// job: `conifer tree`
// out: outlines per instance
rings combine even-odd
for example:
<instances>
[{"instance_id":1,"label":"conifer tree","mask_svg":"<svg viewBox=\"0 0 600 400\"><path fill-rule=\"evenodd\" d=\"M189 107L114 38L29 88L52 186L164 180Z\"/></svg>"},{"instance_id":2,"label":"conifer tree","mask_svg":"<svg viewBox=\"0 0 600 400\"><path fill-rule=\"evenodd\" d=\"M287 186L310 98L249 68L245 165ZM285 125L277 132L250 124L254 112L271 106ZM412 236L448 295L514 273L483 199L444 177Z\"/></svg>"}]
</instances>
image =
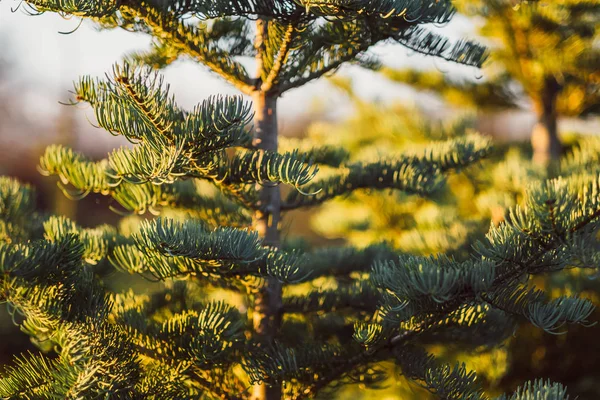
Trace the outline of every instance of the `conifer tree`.
<instances>
[{"instance_id":1,"label":"conifer tree","mask_svg":"<svg viewBox=\"0 0 600 400\"><path fill-rule=\"evenodd\" d=\"M50 146L40 160L40 171L58 176L67 195L78 198L94 191L111 197L118 208L144 217L126 217L120 227L82 228L68 218L34 213L32 189L6 177L0 183L0 257L2 300L8 303L21 327L43 351L56 351L56 357L39 354L21 356L0 380L0 396L11 399L30 398L192 399L197 398L256 399L311 398L347 383L377 384L383 378L376 362L395 359L404 374L445 399L487 399L474 374L462 365L446 365L424 350L427 343L465 342L492 345L511 333L512 320L522 318L553 332L568 323L585 323L594 306L590 301L572 296L549 301L544 292L527 286L529 275L559 271L573 265L598 266L589 250L599 226L599 176L545 182L532 188L525 207L514 209L511 220L490 230L488 238L477 245L472 258L462 262L444 255L422 257L405 254L387 246L329 248L303 251L282 246L279 229L280 212L313 206L360 189L392 189L426 195L439 189L447 173L478 161L489 152L489 142L477 136L442 142L420 151L371 162L349 163L343 149L302 145L303 151L277 152L276 100L280 95L351 61L373 65L363 52L379 41L391 39L420 52L471 65L481 64L484 49L467 41L451 46L448 41L417 26L427 22L444 22L454 14L449 2L365 1L249 1L213 2L36 0L28 2L37 11L49 10L93 19L103 27L118 27L148 33L156 40L154 50L117 65L103 80L84 76L75 84L74 101L91 104L100 128L128 139L134 146L115 150L98 162L63 146ZM186 55L210 67L253 99L253 106L239 97L211 97L189 111L180 108L153 67L164 65ZM114 269L159 281L151 293L114 292L109 285ZM500 399L568 398L561 384L537 380ZM237 57L255 56L258 76L250 79ZM340 283L336 289L318 288L324 279ZM330 167L330 172L315 180L318 167ZM281 184L292 187L282 200L279 190ZM229 301L217 300L222 290ZM246 129L253 121L253 136Z\"/></svg>"},{"instance_id":2,"label":"conifer tree","mask_svg":"<svg viewBox=\"0 0 600 400\"><path fill-rule=\"evenodd\" d=\"M355 193L324 204L311 217L313 230L330 239L344 239L353 245L365 247L387 241L396 248L412 254L426 255L440 253L451 254L457 259L470 258L468 248L483 236L483 230L491 218L495 225L506 219L508 210L522 203L530 185L548 179L548 171L531 160L529 150L519 144L496 146L495 152L482 163L481 168L469 168L450 177L443 190L427 198L407 195L401 192ZM400 104L387 105L363 101L353 93L351 81L336 77L329 80L353 98L353 112L347 120L340 122L316 122L307 130L310 140L345 148L354 162L371 158L375 155L401 153L434 139L463 137L472 133L472 121L467 114L450 121L435 120L418 109ZM437 349L438 356L448 358L458 357L476 370L489 388L507 390L520 374L531 375L532 371L544 370L558 380L563 379L573 385L571 392L585 398L594 398L596 390L580 383L596 378L595 370L589 368L594 359L588 355L595 342L594 329L587 332L581 331L565 340L565 336L545 335L541 338L534 328L521 326L518 335L499 348L462 352L461 346L444 346L443 350ZM565 177L583 173L593 175L600 172L600 137L577 136L570 139L568 152L561 160L557 173ZM555 297L576 291L594 299L599 288L595 279L585 270L575 269L567 273L536 278L536 284L541 285ZM390 385L385 396L406 399L424 399L423 393L409 389L398 396L398 387ZM571 349L569 356L561 356L561 347ZM557 356L564 361L562 368L555 368ZM595 241L596 254L600 254L600 241ZM534 352L550 355L542 360ZM567 360L577 360L566 367Z\"/></svg>"},{"instance_id":3,"label":"conifer tree","mask_svg":"<svg viewBox=\"0 0 600 400\"><path fill-rule=\"evenodd\" d=\"M598 46L600 19L600 2L596 0L582 1L576 0L528 2L516 4L508 0L462 0L455 2L460 12L475 18L475 23L484 17L478 33L490 41L492 62L488 64L486 80L481 82L466 82L438 72L387 69L383 72L394 80L437 92L451 103L460 106L470 106L479 109L497 110L520 107L527 101L531 104L538 121L532 131L531 139L534 150L533 158L539 165L546 165L552 160L558 161L562 149L557 130L557 118L563 116L579 117L598 113L600 101L600 77L598 71L600 52Z\"/></svg>"}]
</instances>

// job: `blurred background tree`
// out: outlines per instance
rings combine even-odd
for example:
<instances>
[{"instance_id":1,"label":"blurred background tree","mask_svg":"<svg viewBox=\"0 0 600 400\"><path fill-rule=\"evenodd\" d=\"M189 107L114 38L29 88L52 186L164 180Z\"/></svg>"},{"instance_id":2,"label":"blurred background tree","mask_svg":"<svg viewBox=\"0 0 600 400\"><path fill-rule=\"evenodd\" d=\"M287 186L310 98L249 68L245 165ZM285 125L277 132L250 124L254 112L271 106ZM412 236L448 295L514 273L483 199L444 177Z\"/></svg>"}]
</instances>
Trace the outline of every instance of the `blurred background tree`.
<instances>
[{"instance_id":1,"label":"blurred background tree","mask_svg":"<svg viewBox=\"0 0 600 400\"><path fill-rule=\"evenodd\" d=\"M15 111L11 105L12 89L9 83L8 79L10 71L10 66L6 56L8 54L0 54L0 158L2 161L0 164L0 174L6 173L9 166L5 153L7 148L4 138L4 133L11 129L16 119ZM12 323L5 307L0 307L0 365L4 364L10 360L13 349L18 349L22 351L29 348L33 348L28 339L23 335L18 334L19 329ZM0 46L4 48L5 42L0 37Z\"/></svg>"},{"instance_id":2,"label":"blurred background tree","mask_svg":"<svg viewBox=\"0 0 600 400\"><path fill-rule=\"evenodd\" d=\"M78 110L71 107L60 106L59 111L56 115L46 115L31 101L38 89L20 74L21 70L19 63L20 54L6 36L0 36L0 47L3 51L0 55L0 175L16 176L23 182L31 183L37 190L36 207L43 212L55 213L76 219L84 226L96 225L101 221L115 222L119 218L115 213L108 211L103 197L93 194L79 202L67 199L55 183L42 176L36 168L40 155L50 143L59 143L77 148L86 148L91 154L106 149L106 144L96 141L90 147L80 142L78 137L82 130L79 122L75 117ZM35 349L29 339L19 331L19 327L13 323L14 318L7 307L0 307L0 365L13 362L12 354ZM51 99L52 103L57 104L55 99Z\"/></svg>"},{"instance_id":3,"label":"blurred background tree","mask_svg":"<svg viewBox=\"0 0 600 400\"><path fill-rule=\"evenodd\" d=\"M311 219L312 230L329 240L344 240L358 247L387 242L393 247L413 254L426 255L440 253L451 254L459 259L468 259L468 251L477 240L482 240L491 220L496 225L505 219L509 208L523 203L528 185L548 178L548 169L531 159L532 150L529 143L497 143L495 153L481 162L479 168L469 168L450 176L446 187L435 196L427 199L396 192L356 193L321 206ZM520 326L517 334L505 342L503 347L465 353L459 348L431 348L449 359L464 361L484 378L489 391L498 393L514 390L522 377L548 376L567 385L580 400L599 398L600 360L596 358L598 328L574 329L563 335L550 335L530 326ZM417 107L403 104L384 104L364 101L357 96L349 79L334 77L330 82L354 100L354 112L345 121L316 123L309 127L307 134L312 141L343 147L349 151L351 160L355 162L387 154L414 151L429 141L460 137L473 131L475 122L471 112L464 112L449 120L433 118ZM560 160L555 173L566 176L588 173L600 173L600 137L565 132L563 136L565 155ZM594 278L575 268L569 274L549 276L536 280L536 286L545 288L557 296L581 292L598 303L599 283ZM389 382L390 388L385 399L425 399L428 395L407 381ZM354 398L380 398L380 392L347 393Z\"/></svg>"},{"instance_id":4,"label":"blurred background tree","mask_svg":"<svg viewBox=\"0 0 600 400\"><path fill-rule=\"evenodd\" d=\"M600 0L564 0L549 2L545 1L517 3L507 0L457 0L456 5L460 12L472 18L478 27L478 33L490 42L491 60L486 71L486 79L480 82L469 82L438 72L384 68L383 73L395 81L409 84L418 88L435 91L451 104L460 107L466 106L480 110L498 110L517 107L531 107L538 118L531 134L534 161L543 166L560 157L561 149L557 121L559 117L579 117L600 112L600 61L599 32Z\"/></svg>"}]
</instances>

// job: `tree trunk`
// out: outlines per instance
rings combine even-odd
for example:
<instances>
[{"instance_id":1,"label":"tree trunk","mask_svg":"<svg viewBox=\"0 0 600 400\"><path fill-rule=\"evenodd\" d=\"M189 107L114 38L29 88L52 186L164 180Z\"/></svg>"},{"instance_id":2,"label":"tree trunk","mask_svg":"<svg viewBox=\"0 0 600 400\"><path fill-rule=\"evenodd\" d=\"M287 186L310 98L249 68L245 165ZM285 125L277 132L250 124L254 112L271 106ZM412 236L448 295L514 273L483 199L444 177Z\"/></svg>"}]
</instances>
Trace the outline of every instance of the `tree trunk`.
<instances>
[{"instance_id":1,"label":"tree trunk","mask_svg":"<svg viewBox=\"0 0 600 400\"><path fill-rule=\"evenodd\" d=\"M546 78L540 101L536 108L538 120L532 131L531 138L531 142L533 149L533 160L536 164L541 165L547 168L554 162L556 162L560 157L562 147L558 136L557 125L557 114L556 105L557 97L560 91L560 86L554 77Z\"/></svg>"},{"instance_id":2,"label":"tree trunk","mask_svg":"<svg viewBox=\"0 0 600 400\"><path fill-rule=\"evenodd\" d=\"M264 344L272 343L279 327L282 307L281 292L281 283L274 278L267 278L255 295L252 313L254 330ZM259 150L276 151L278 147L278 139L276 105L277 97L261 91L256 91L253 96L255 114L254 121L254 130L253 146ZM259 210L254 214L254 227L262 238L265 246L280 247L280 234L278 226L280 215L280 191L278 186L260 186ZM252 400L279 400L281 396L281 386L268 387L264 384L254 385Z\"/></svg>"}]
</instances>

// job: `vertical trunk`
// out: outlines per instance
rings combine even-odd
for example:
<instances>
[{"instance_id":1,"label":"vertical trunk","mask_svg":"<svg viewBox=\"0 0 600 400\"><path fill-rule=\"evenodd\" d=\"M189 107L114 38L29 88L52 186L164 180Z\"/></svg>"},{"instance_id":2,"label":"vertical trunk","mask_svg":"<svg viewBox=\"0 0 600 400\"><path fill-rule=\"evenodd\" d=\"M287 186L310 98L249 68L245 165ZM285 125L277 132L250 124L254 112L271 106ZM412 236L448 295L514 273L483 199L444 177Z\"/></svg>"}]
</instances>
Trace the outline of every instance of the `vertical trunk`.
<instances>
[{"instance_id":1,"label":"vertical trunk","mask_svg":"<svg viewBox=\"0 0 600 400\"><path fill-rule=\"evenodd\" d=\"M557 116L556 103L557 97L560 91L560 86L554 77L546 78L540 101L536 108L538 120L532 131L531 138L531 142L533 149L533 160L536 164L548 167L554 162L559 159L561 152L561 144L558 136L557 125Z\"/></svg>"},{"instance_id":2,"label":"vertical trunk","mask_svg":"<svg viewBox=\"0 0 600 400\"><path fill-rule=\"evenodd\" d=\"M268 34L267 23L259 18L256 22L256 38L255 42L257 70L257 82L256 89L253 94L254 118L254 129L253 148L265 151L278 151L278 132L276 106L278 96L261 90L262 80L265 75L263 60L266 51L265 44ZM261 343L267 345L273 342L280 324L282 304L281 294L282 288L280 282L271 278L267 278L256 292L252 309L253 328ZM259 186L259 210L254 214L253 224L266 246L279 247L280 243L279 221L281 200L279 186ZM265 384L258 384L253 387L251 400L279 400L281 396L281 388L278 384L270 388Z\"/></svg>"},{"instance_id":3,"label":"vertical trunk","mask_svg":"<svg viewBox=\"0 0 600 400\"><path fill-rule=\"evenodd\" d=\"M276 279L268 278L255 294L253 308L253 324L255 332L265 344L272 342L277 331L280 322L281 302L281 285ZM253 96L255 113L254 122L255 132L253 142L254 147L263 150L276 151L278 146L276 106L277 97L258 90ZM265 245L276 247L280 246L280 235L278 227L280 212L280 192L278 186L260 186L260 201L259 206L261 210L256 212L254 219L254 227L263 239ZM252 400L279 400L281 396L281 390L279 386L271 387L261 384L253 388Z\"/></svg>"}]
</instances>

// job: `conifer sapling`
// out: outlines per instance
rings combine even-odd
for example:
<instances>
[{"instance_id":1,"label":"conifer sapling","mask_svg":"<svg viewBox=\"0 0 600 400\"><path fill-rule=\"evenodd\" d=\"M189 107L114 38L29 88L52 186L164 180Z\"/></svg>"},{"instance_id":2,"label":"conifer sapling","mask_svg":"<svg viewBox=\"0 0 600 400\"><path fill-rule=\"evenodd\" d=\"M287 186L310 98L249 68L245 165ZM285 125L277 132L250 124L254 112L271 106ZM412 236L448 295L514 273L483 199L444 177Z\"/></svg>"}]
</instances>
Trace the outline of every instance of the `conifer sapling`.
<instances>
[{"instance_id":1,"label":"conifer sapling","mask_svg":"<svg viewBox=\"0 0 600 400\"><path fill-rule=\"evenodd\" d=\"M587 258L586 243L595 240L600 212L598 177L569 181L555 179L531 189L527 206L515 209L509 222L491 229L487 240L477 246L471 259L463 263L446 256L422 257L401 253L388 246L329 248L303 251L282 246L279 227L282 211L315 205L360 189L395 189L426 196L442 186L445 175L478 161L489 152L489 141L477 136L435 144L425 151L367 163L348 164L339 149L315 147L305 151L278 152L276 102L281 95L352 61L371 67L376 62L365 52L380 41L396 41L417 52L479 67L485 56L484 48L464 40L453 44L419 25L449 20L455 11L449 1L361 0L342 1L126 1L38 0L26 2L36 11L49 11L89 18L104 28L120 28L147 33L155 39L153 49L117 66L103 80L84 76L75 85L75 102L90 103L100 127L128 139L133 145L112 151L107 158L96 162L66 147L50 146L39 161L42 172L59 177L67 195L78 197L94 192L110 196L121 211L147 216L147 212L161 214L155 219L127 217L118 229L106 226L86 230L64 217L33 214L31 188L6 178L0 182L2 300L22 316L18 321L42 350L55 350L57 357L40 354L22 356L2 375L0 395L6 398L65 398L164 399L201 398L250 399L310 398L346 383L378 384L383 377L376 363L393 358L405 374L445 399L486 399L473 371L439 362L424 349L428 343L464 340L492 346L512 332L505 320L525 319L552 333L567 323L585 323L594 305L575 296L547 302L545 293L525 285L528 275L558 271ZM178 106L154 68L169 64L182 55L206 65L253 99L252 105L239 97L211 97L189 111ZM159 281L151 293L114 293L106 282L111 268ZM566 399L562 385L541 381L527 384L507 399L523 399L533 396ZM254 57L257 76L250 77L238 58ZM339 282L337 290L316 287L323 278ZM329 176L316 178L319 166L332 167ZM291 186L291 192L282 198L279 185ZM224 291L229 302L213 299Z\"/></svg>"}]
</instances>

